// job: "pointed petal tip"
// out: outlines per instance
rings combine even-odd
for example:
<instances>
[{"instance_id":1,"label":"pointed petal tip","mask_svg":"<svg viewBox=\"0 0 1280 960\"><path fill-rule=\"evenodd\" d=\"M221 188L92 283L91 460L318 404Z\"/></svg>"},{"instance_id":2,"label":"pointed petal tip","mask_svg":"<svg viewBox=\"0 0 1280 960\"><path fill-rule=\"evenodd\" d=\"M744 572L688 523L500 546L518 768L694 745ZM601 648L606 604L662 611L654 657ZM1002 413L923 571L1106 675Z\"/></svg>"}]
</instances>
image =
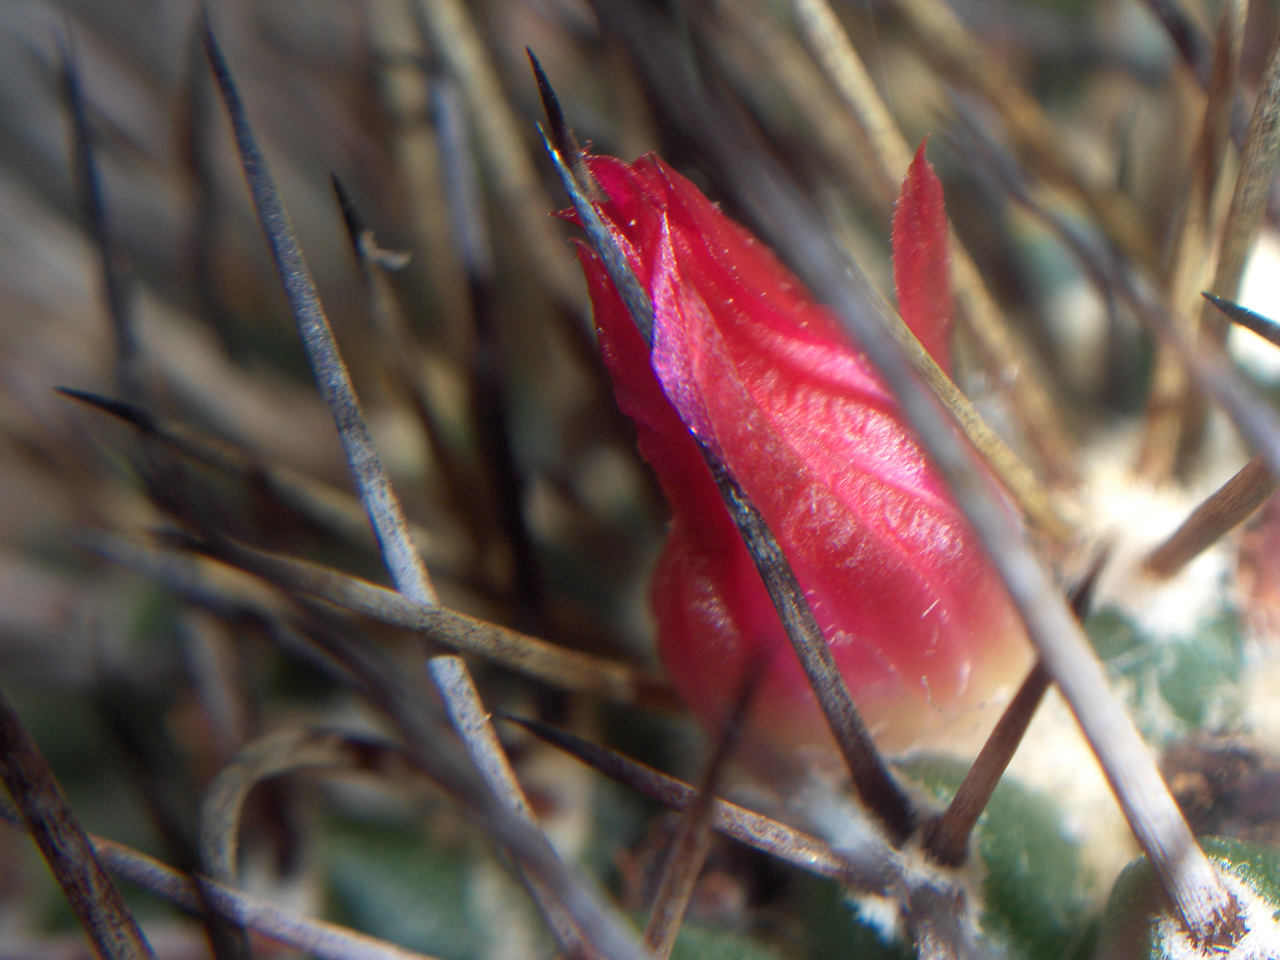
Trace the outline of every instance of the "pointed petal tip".
<instances>
[{"instance_id":1,"label":"pointed petal tip","mask_svg":"<svg viewBox=\"0 0 1280 960\"><path fill-rule=\"evenodd\" d=\"M894 279L902 318L937 363L949 373L951 366L949 343L953 311L949 227L941 183L926 156L927 136L921 143L908 169L894 213L892 233Z\"/></svg>"}]
</instances>

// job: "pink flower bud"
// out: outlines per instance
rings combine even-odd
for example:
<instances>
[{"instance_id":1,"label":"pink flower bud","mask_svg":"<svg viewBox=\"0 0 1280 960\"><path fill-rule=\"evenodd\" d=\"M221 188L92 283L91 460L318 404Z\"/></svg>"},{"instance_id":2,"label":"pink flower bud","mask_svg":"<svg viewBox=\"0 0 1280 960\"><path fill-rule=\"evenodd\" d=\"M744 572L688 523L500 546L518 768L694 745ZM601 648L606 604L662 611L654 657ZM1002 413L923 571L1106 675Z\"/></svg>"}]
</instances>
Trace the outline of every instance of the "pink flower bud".
<instances>
[{"instance_id":1,"label":"pink flower bud","mask_svg":"<svg viewBox=\"0 0 1280 960\"><path fill-rule=\"evenodd\" d=\"M973 726L974 708L1022 677L1031 651L1001 583L881 378L842 333L835 319L759 241L723 215L694 186L653 155L632 164L597 155L586 159L604 194L600 214L652 300L655 313L652 356L600 263L584 246L580 248L603 352L621 407L638 425L640 450L655 471L672 508L671 532L651 583L660 654L677 692L699 718L714 729L722 721L748 664L762 655L769 664L749 723L753 733L778 746L830 743L825 724L769 598L696 446L694 434L715 451L764 516L785 552L863 715L884 746L903 748L926 734ZM951 311L946 221L940 187L921 150L911 168L894 222L895 272L904 319L944 366Z\"/></svg>"}]
</instances>

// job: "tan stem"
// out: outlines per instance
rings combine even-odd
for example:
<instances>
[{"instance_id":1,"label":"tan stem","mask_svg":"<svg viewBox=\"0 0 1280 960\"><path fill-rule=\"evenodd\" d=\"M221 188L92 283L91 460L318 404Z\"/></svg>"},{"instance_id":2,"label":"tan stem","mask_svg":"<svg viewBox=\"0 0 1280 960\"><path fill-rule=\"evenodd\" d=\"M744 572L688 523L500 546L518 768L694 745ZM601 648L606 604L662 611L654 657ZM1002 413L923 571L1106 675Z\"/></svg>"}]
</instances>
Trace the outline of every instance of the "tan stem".
<instances>
[{"instance_id":1,"label":"tan stem","mask_svg":"<svg viewBox=\"0 0 1280 960\"><path fill-rule=\"evenodd\" d=\"M1252 460L1199 506L1169 538L1151 553L1146 562L1147 569L1161 577L1171 577L1197 556L1246 519L1277 490L1277 480L1260 454Z\"/></svg>"}]
</instances>

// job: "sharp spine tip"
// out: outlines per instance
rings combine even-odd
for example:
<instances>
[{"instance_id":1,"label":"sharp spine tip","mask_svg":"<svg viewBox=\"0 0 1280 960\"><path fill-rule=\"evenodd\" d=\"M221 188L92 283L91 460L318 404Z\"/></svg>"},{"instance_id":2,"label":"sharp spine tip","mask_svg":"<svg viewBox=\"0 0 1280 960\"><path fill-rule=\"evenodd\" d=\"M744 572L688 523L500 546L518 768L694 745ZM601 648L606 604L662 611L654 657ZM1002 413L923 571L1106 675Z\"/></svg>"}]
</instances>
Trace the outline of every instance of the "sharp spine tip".
<instances>
[{"instance_id":1,"label":"sharp spine tip","mask_svg":"<svg viewBox=\"0 0 1280 960\"><path fill-rule=\"evenodd\" d=\"M538 59L529 46L526 49L549 126L550 139L571 170L575 178L585 191L589 192L592 187L592 179L589 175L582 160L582 150L576 137L568 124L558 97Z\"/></svg>"},{"instance_id":2,"label":"sharp spine tip","mask_svg":"<svg viewBox=\"0 0 1280 960\"><path fill-rule=\"evenodd\" d=\"M1207 300L1231 322L1247 329L1267 340L1274 345L1280 346L1280 321L1245 307L1233 301L1206 291L1200 294Z\"/></svg>"}]
</instances>

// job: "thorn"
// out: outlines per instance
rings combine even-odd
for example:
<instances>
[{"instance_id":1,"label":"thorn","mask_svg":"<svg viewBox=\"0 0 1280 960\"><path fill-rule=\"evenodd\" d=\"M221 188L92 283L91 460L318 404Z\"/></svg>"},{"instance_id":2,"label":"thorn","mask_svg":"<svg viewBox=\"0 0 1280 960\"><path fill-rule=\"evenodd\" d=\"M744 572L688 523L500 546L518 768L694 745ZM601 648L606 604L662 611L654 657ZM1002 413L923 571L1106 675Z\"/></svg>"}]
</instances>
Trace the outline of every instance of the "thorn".
<instances>
[{"instance_id":1,"label":"thorn","mask_svg":"<svg viewBox=\"0 0 1280 960\"><path fill-rule=\"evenodd\" d=\"M398 589L415 600L429 604L438 603L428 572L409 534L407 521L376 446L286 210L273 179L224 56L213 33L207 7L202 9L201 20L202 42L220 94L228 114L250 194L322 398L332 416L349 465L387 567Z\"/></svg>"},{"instance_id":2,"label":"thorn","mask_svg":"<svg viewBox=\"0 0 1280 960\"><path fill-rule=\"evenodd\" d=\"M819 705L849 769L856 792L866 809L883 824L895 846L899 846L911 836L916 825L916 810L878 750L835 661L829 645L781 547L760 512L711 448L699 441L698 446L767 591Z\"/></svg>"},{"instance_id":3,"label":"thorn","mask_svg":"<svg viewBox=\"0 0 1280 960\"><path fill-rule=\"evenodd\" d=\"M1174 533L1150 553L1146 561L1147 570L1159 577L1168 578L1179 572L1192 560L1253 514L1277 490L1277 479L1265 457L1257 454L1227 482L1198 505Z\"/></svg>"},{"instance_id":4,"label":"thorn","mask_svg":"<svg viewBox=\"0 0 1280 960\"><path fill-rule=\"evenodd\" d=\"M97 161L75 46L68 25L57 37L59 56L58 72L64 100L71 120L73 164L86 227L99 253L102 289L115 338L117 386L128 396L140 399L144 394L140 366L140 349L131 305L132 292L128 274L116 251L109 228L100 169Z\"/></svg>"},{"instance_id":5,"label":"thorn","mask_svg":"<svg viewBox=\"0 0 1280 960\"><path fill-rule=\"evenodd\" d=\"M1274 345L1280 346L1280 322L1225 298L1217 296L1209 292L1202 292L1202 296L1234 323L1251 331L1267 340Z\"/></svg>"},{"instance_id":6,"label":"thorn","mask_svg":"<svg viewBox=\"0 0 1280 960\"><path fill-rule=\"evenodd\" d=\"M966 860L971 833L1018 748L1052 681L1042 659L1038 658L1002 714L945 811L925 827L924 848L934 861L944 866L959 867ZM1098 550L1089 566L1070 592L1069 601L1077 620L1083 622L1088 613L1100 574L1110 556L1112 543L1104 543Z\"/></svg>"},{"instance_id":7,"label":"thorn","mask_svg":"<svg viewBox=\"0 0 1280 960\"><path fill-rule=\"evenodd\" d=\"M892 874L890 849L878 840L856 856L836 854L825 842L793 828L723 800L713 799L712 804L712 825L717 832L817 876L841 881L866 891L887 890ZM604 775L673 810L685 811L695 800L698 792L693 786L661 773L621 754L544 723L497 711L494 716L518 726Z\"/></svg>"},{"instance_id":8,"label":"thorn","mask_svg":"<svg viewBox=\"0 0 1280 960\"><path fill-rule=\"evenodd\" d=\"M601 262L627 308L642 337L648 345L652 345L654 312L648 293L641 286L625 256L602 221L592 202L541 125L538 129L563 185L579 217L589 245Z\"/></svg>"},{"instance_id":9,"label":"thorn","mask_svg":"<svg viewBox=\"0 0 1280 960\"><path fill-rule=\"evenodd\" d=\"M152 432L155 420L149 412L134 404L100 395L95 393L62 386L54 386L54 391L62 395L86 404L109 414L146 432Z\"/></svg>"},{"instance_id":10,"label":"thorn","mask_svg":"<svg viewBox=\"0 0 1280 960\"><path fill-rule=\"evenodd\" d=\"M742 732L745 720L767 666L767 659L760 657L747 665L731 710L692 802L685 810L670 844L642 941L652 950L654 960L668 960L711 847L712 835L711 821L715 799L726 764Z\"/></svg>"},{"instance_id":11,"label":"thorn","mask_svg":"<svg viewBox=\"0 0 1280 960\"><path fill-rule=\"evenodd\" d=\"M557 95L538 59L530 47L525 48L532 67L540 96L549 125L551 138L562 157L566 159L575 179L589 193L593 192L594 180L583 161L583 152L577 139L567 122Z\"/></svg>"},{"instance_id":12,"label":"thorn","mask_svg":"<svg viewBox=\"0 0 1280 960\"><path fill-rule=\"evenodd\" d=\"M367 258L362 239L366 229L353 200L341 181L335 173L330 173L330 179L343 219L346 230L362 275L362 279L368 280L367 271Z\"/></svg>"}]
</instances>

